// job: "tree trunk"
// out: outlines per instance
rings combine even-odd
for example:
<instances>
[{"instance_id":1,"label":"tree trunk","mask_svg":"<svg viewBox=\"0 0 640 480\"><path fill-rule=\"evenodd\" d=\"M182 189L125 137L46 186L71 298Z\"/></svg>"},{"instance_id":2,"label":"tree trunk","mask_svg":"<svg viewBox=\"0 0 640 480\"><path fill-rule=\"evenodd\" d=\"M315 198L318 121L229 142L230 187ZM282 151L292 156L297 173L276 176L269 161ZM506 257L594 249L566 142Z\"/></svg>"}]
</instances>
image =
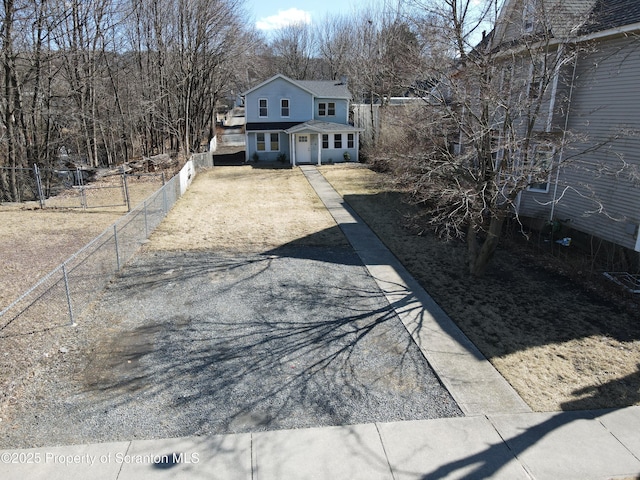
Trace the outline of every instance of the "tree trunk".
<instances>
[{"instance_id":1,"label":"tree trunk","mask_svg":"<svg viewBox=\"0 0 640 480\"><path fill-rule=\"evenodd\" d=\"M492 217L486 237L480 246L478 245L476 233L474 225L470 225L467 235L469 262L469 267L471 275L476 276L481 276L485 273L486 269L496 250L500 239L505 218L502 214Z\"/></svg>"}]
</instances>

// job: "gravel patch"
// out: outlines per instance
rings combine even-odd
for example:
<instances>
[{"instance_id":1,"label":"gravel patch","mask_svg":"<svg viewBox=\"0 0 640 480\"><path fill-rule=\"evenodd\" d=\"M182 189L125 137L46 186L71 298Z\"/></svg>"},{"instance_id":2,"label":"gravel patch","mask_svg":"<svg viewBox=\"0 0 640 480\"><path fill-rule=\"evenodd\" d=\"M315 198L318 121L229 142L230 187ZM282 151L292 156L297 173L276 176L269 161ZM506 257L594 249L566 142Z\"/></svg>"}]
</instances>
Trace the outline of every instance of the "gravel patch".
<instances>
[{"instance_id":1,"label":"gravel patch","mask_svg":"<svg viewBox=\"0 0 640 480\"><path fill-rule=\"evenodd\" d=\"M63 349L44 364L37 381L31 383L13 415L0 423L1 448L12 448L255 431L460 416L461 412L445 390L353 250L347 247L286 246L261 254L241 255L229 253L147 251L126 267L75 331L71 329Z\"/></svg>"}]
</instances>

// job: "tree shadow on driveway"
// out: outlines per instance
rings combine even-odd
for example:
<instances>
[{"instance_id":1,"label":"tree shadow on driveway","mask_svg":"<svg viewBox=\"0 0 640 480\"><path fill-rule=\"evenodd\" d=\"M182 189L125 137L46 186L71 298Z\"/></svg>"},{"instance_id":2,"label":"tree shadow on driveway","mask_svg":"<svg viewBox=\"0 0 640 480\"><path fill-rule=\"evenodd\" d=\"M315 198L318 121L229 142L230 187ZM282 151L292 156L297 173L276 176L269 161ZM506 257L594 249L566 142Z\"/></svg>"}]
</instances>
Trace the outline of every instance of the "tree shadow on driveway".
<instances>
[{"instance_id":1,"label":"tree shadow on driveway","mask_svg":"<svg viewBox=\"0 0 640 480\"><path fill-rule=\"evenodd\" d=\"M124 438L248 432L277 429L444 417L461 415L457 406L442 386L392 308L350 248L288 246L260 255L223 255L207 253L147 253L136 260L109 289L91 316L115 319L113 336L102 336L89 346L81 374L76 379L76 394L66 401L74 404L74 421L84 441L113 440ZM98 432L90 433L97 423L103 425Z\"/></svg>"}]
</instances>

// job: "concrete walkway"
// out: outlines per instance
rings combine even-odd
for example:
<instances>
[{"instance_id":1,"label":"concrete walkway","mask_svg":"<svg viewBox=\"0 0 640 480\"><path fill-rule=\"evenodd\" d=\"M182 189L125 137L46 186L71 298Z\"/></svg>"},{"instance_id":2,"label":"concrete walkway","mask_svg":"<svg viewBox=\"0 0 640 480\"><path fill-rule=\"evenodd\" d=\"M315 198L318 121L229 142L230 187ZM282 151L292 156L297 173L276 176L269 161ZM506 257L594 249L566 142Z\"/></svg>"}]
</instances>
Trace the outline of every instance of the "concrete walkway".
<instances>
[{"instance_id":1,"label":"concrete walkway","mask_svg":"<svg viewBox=\"0 0 640 480\"><path fill-rule=\"evenodd\" d=\"M530 412L529 408L506 381L409 273L373 232L313 166L301 166L302 170L324 204L342 230L368 270L410 333L432 367L458 404L465 415L508 412L513 413Z\"/></svg>"},{"instance_id":2,"label":"concrete walkway","mask_svg":"<svg viewBox=\"0 0 640 480\"><path fill-rule=\"evenodd\" d=\"M466 416L457 418L262 432L247 434L151 440L6 451L0 452L0 479L138 479L186 478L275 480L332 479L541 479L585 479L640 478L640 407L603 411L533 413L500 375L418 284L314 167L302 166L303 171L412 335L426 357Z\"/></svg>"}]
</instances>

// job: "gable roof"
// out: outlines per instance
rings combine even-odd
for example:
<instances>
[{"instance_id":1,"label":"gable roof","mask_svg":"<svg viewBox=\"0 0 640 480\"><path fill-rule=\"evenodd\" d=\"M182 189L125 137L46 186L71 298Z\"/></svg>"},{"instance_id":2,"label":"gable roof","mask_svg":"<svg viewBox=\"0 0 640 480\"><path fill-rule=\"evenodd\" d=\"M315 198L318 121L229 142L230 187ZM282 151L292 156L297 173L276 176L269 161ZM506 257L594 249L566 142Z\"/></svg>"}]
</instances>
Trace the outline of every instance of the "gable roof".
<instances>
[{"instance_id":1,"label":"gable roof","mask_svg":"<svg viewBox=\"0 0 640 480\"><path fill-rule=\"evenodd\" d=\"M351 95L345 83L338 81L304 80L294 80L281 74L278 74L255 86L243 93L244 96L272 82L277 79L282 79L306 91L315 97L330 98L350 99Z\"/></svg>"}]
</instances>

